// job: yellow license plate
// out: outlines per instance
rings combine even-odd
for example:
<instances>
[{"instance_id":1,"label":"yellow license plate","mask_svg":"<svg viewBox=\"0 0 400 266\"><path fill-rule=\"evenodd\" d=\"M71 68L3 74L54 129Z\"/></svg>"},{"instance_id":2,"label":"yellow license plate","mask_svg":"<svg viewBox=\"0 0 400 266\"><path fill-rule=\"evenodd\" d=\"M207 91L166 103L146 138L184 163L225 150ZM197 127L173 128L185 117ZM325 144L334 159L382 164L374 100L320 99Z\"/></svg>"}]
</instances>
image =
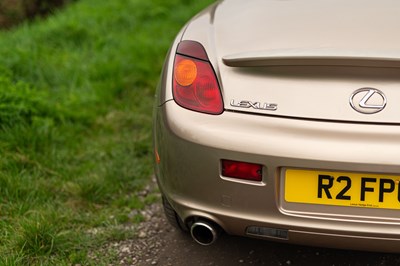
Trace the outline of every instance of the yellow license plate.
<instances>
[{"instance_id":1,"label":"yellow license plate","mask_svg":"<svg viewBox=\"0 0 400 266\"><path fill-rule=\"evenodd\" d=\"M285 200L288 202L329 205L346 206L372 208L400 209L400 191L399 186L400 180L400 176L392 175L357 173L308 170L287 169L285 172Z\"/></svg>"}]
</instances>

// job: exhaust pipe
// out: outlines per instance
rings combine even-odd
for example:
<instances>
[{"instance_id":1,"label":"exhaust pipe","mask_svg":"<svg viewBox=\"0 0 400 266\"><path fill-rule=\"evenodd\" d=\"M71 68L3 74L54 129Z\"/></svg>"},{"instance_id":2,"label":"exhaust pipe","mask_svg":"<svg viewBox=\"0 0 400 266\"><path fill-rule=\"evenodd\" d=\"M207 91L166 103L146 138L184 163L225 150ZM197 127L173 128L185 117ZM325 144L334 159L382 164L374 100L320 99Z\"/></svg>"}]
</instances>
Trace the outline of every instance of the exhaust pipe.
<instances>
[{"instance_id":1,"label":"exhaust pipe","mask_svg":"<svg viewBox=\"0 0 400 266\"><path fill-rule=\"evenodd\" d=\"M201 245L206 246L213 244L217 239L220 233L220 229L217 225L216 227L212 222L201 220L194 222L191 227L190 232L192 237L197 243Z\"/></svg>"}]
</instances>

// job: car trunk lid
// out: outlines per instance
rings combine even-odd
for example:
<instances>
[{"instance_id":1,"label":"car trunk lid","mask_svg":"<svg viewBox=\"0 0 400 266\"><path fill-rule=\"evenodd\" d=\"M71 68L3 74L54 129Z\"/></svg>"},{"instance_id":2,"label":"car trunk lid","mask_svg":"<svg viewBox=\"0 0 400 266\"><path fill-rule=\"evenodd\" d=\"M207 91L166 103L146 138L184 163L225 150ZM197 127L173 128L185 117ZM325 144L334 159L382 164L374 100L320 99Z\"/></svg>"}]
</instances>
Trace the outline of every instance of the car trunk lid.
<instances>
[{"instance_id":1,"label":"car trunk lid","mask_svg":"<svg viewBox=\"0 0 400 266\"><path fill-rule=\"evenodd\" d=\"M339 0L334 2L324 1L251 1L242 6L239 0L223 1L216 9L213 19L213 35L219 75L223 91L225 109L228 110L297 118L380 123L400 123L400 117L397 101L400 97L400 37L397 33L400 25L399 6L398 2L386 0L380 1L363 0L347 1Z\"/></svg>"}]
</instances>

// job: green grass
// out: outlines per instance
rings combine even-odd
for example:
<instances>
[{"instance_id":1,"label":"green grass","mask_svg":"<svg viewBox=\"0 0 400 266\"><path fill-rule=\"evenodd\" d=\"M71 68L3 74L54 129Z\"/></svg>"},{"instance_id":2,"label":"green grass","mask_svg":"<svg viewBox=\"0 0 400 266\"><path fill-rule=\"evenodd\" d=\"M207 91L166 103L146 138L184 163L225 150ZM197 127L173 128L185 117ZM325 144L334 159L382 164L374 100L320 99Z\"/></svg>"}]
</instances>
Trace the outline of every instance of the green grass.
<instances>
[{"instance_id":1,"label":"green grass","mask_svg":"<svg viewBox=\"0 0 400 266\"><path fill-rule=\"evenodd\" d=\"M131 217L132 210L142 208L155 197L141 199L135 192L142 188L152 174L151 115L154 92L165 55L176 33L191 16L213 1L209 0L148 0L115 0L111 1L81 0L49 18L29 24L24 24L13 30L0 33L0 265L83 265L108 264L114 258L100 254L95 263L87 254L107 242L131 237L133 232L127 232L119 225L139 222L141 217Z\"/></svg>"}]
</instances>

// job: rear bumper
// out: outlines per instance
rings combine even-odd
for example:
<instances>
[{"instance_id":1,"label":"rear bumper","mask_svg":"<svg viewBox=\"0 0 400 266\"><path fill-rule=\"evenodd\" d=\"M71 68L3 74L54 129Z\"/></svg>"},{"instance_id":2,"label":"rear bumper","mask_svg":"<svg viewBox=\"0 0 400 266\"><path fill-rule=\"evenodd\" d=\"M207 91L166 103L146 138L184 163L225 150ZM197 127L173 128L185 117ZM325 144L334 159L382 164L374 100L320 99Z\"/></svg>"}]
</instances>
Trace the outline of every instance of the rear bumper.
<instances>
[{"instance_id":1,"label":"rear bumper","mask_svg":"<svg viewBox=\"0 0 400 266\"><path fill-rule=\"evenodd\" d=\"M283 169L290 168L317 169L339 171L377 173L400 173L400 127L379 125L339 123L288 119L228 112L218 116L207 115L186 110L178 106L171 100L155 110L154 141L156 150L160 158L160 163L156 165L155 169L161 191L182 219L187 220L197 215L217 222L228 234L247 236L249 227L278 229L287 232L287 237L271 237L279 241L319 246L377 251L398 252L398 244L400 240L400 212L396 210L330 206L289 203L284 200L283 179ZM239 181L220 176L220 159L245 161L264 165L262 182Z\"/></svg>"}]
</instances>

